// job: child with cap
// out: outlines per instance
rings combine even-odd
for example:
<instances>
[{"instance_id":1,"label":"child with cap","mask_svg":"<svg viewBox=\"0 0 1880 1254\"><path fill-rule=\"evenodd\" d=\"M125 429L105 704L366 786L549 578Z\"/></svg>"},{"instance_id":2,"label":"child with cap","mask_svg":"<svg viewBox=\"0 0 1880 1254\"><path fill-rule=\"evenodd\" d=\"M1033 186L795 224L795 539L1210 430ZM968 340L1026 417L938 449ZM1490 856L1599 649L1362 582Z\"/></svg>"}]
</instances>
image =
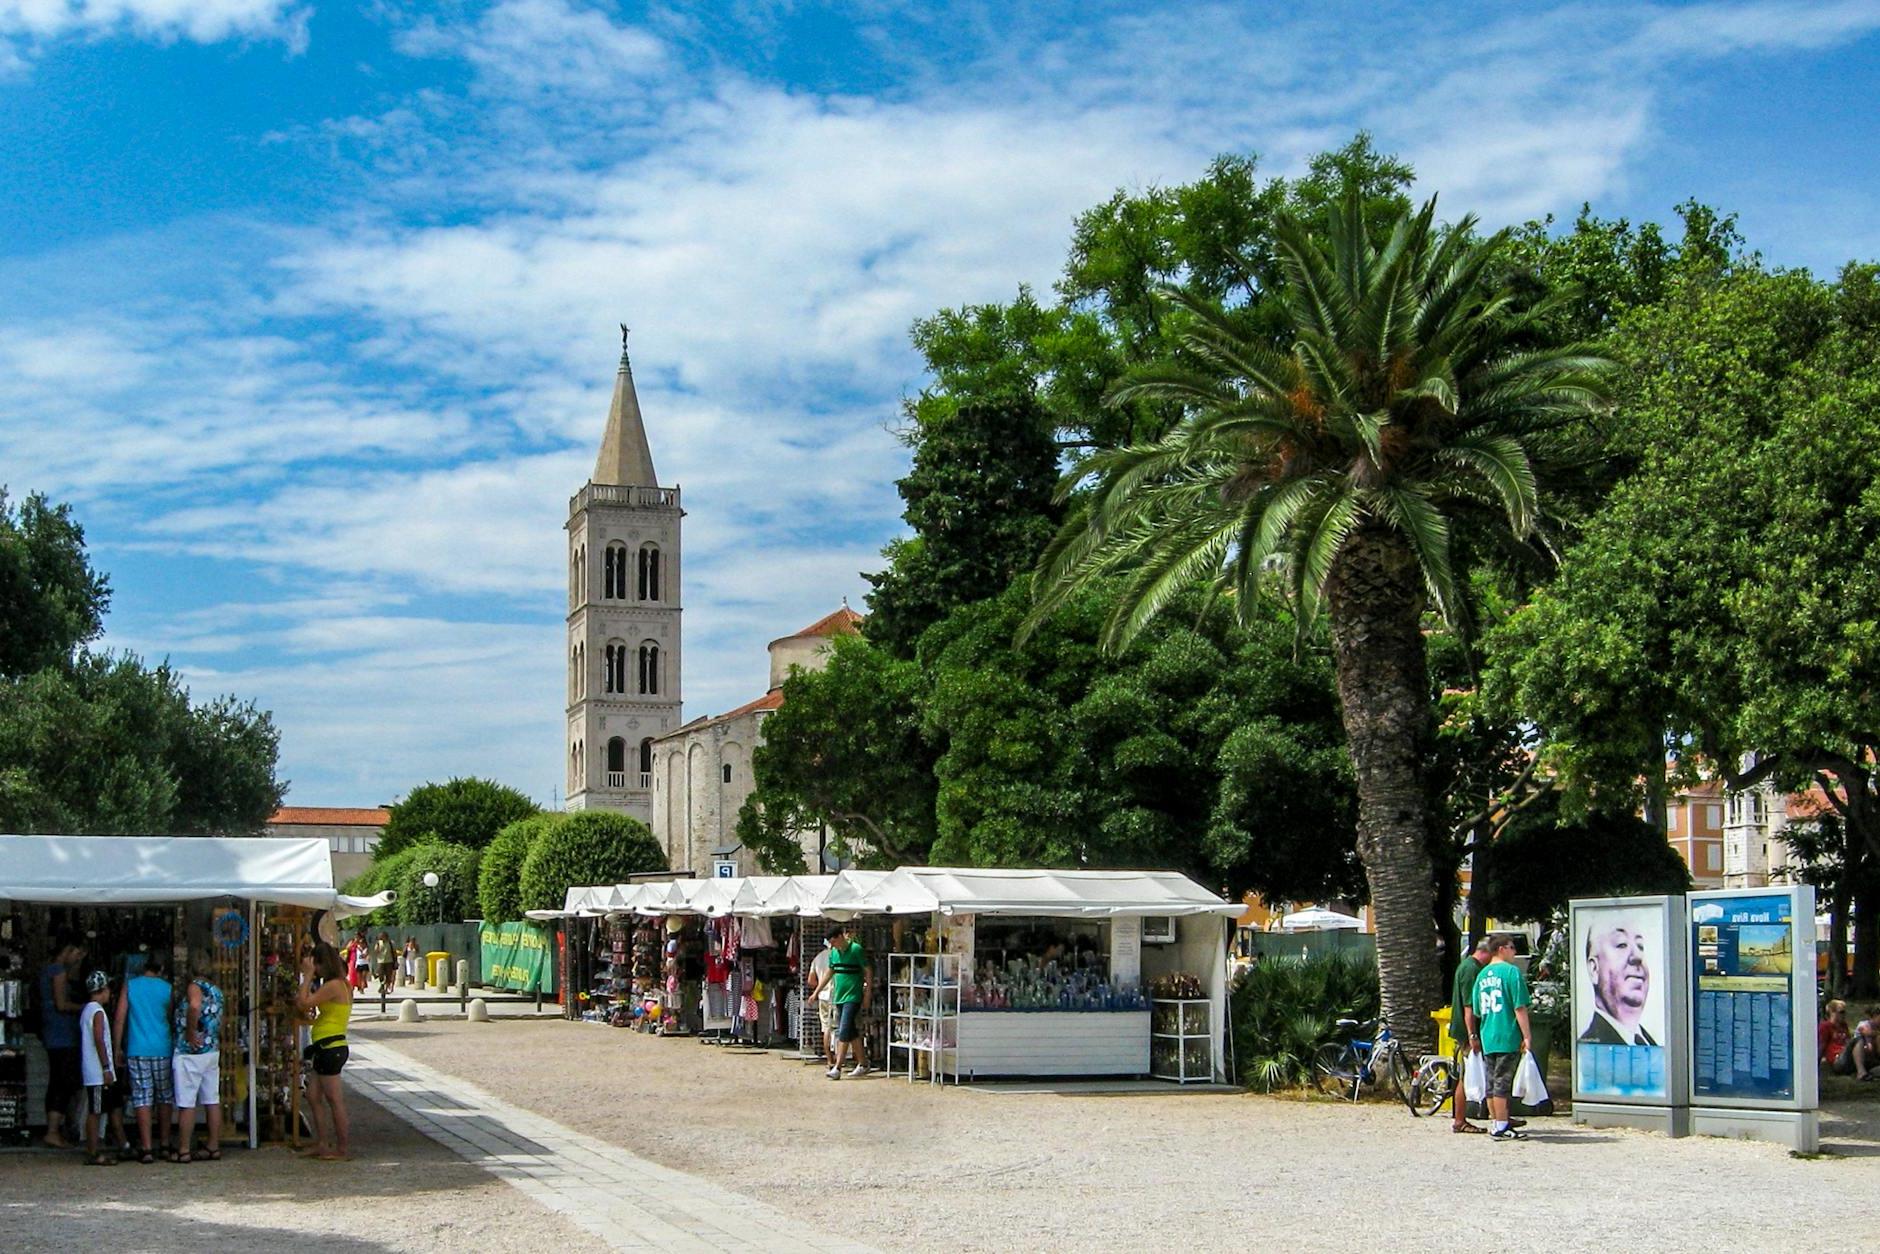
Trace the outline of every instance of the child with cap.
<instances>
[{"instance_id":1,"label":"child with cap","mask_svg":"<svg viewBox=\"0 0 1880 1254\"><path fill-rule=\"evenodd\" d=\"M81 1057L81 1076L85 1091L87 1165L114 1165L115 1159L99 1151L105 1112L106 1089L117 1081L111 1039L105 1005L110 997L110 983L105 971L93 970L85 979L87 1000L80 1012L79 1026Z\"/></svg>"}]
</instances>

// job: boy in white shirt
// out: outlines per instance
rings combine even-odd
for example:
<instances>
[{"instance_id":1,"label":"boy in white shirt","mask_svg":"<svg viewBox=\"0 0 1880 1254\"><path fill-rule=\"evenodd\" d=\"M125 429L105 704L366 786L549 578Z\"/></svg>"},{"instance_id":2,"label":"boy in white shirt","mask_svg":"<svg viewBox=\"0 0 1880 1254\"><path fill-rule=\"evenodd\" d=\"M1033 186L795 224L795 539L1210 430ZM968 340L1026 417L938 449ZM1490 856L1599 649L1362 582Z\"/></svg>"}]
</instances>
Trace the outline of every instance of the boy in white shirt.
<instances>
[{"instance_id":1,"label":"boy in white shirt","mask_svg":"<svg viewBox=\"0 0 1880 1254\"><path fill-rule=\"evenodd\" d=\"M87 998L79 1017L81 1076L85 1089L87 1165L114 1165L115 1159L99 1151L107 1089L116 1079L110 1030L105 1005L110 995L109 980L105 972L95 970L87 976L85 984Z\"/></svg>"}]
</instances>

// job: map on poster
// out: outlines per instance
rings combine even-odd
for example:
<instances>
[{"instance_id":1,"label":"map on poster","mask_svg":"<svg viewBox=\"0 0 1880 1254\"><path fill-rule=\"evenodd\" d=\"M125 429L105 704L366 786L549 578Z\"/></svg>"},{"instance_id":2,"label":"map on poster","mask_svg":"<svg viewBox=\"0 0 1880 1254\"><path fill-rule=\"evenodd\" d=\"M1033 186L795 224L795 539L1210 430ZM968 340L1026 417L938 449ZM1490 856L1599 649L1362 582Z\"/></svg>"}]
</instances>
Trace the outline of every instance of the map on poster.
<instances>
[{"instance_id":1,"label":"map on poster","mask_svg":"<svg viewBox=\"0 0 1880 1254\"><path fill-rule=\"evenodd\" d=\"M1692 969L1695 982L1693 1095L1790 1100L1795 1094L1793 969L1795 946L1792 898L1785 892L1765 896L1691 897Z\"/></svg>"}]
</instances>

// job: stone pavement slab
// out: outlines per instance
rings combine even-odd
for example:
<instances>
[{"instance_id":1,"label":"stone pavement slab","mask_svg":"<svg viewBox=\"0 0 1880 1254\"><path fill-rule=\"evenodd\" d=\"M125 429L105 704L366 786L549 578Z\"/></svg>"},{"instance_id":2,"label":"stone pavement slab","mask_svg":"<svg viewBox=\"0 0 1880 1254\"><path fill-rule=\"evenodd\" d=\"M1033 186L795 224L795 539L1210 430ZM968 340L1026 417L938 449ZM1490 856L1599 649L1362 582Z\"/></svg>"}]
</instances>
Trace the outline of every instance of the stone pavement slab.
<instances>
[{"instance_id":1,"label":"stone pavement slab","mask_svg":"<svg viewBox=\"0 0 1880 1254\"><path fill-rule=\"evenodd\" d=\"M354 1038L346 1078L361 1095L390 1111L427 1136L621 1250L733 1251L800 1251L804 1254L865 1254L869 1247L811 1229L783 1212L694 1175L668 1168L509 1104L457 1078L442 1074L383 1043L367 1043Z\"/></svg>"}]
</instances>

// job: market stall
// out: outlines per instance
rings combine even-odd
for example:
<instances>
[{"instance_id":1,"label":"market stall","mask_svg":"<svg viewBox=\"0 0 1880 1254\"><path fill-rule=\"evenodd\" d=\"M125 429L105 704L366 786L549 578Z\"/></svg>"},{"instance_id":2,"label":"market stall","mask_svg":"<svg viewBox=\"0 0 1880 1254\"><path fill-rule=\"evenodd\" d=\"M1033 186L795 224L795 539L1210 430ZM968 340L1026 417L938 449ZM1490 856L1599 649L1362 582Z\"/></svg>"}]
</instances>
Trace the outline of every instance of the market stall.
<instances>
[{"instance_id":1,"label":"market stall","mask_svg":"<svg viewBox=\"0 0 1880 1254\"><path fill-rule=\"evenodd\" d=\"M339 918L389 903L391 893L368 899L343 898L334 890L327 842L316 839L0 835L0 984L24 984L51 959L53 936L66 932L85 939L89 965L118 976L141 968L142 954L164 949L180 967L191 953L204 952L232 1011L223 1018L220 1045L223 1105L254 1146L261 1138L298 1140L300 1059L294 1001L301 956L323 911ZM0 992L0 1078L32 1065L38 1048L23 1029L24 996ZM29 1117L0 1098L0 1119Z\"/></svg>"},{"instance_id":2,"label":"market stall","mask_svg":"<svg viewBox=\"0 0 1880 1254\"><path fill-rule=\"evenodd\" d=\"M1155 1075L1177 1080L1225 1080L1227 1072L1221 1042L1226 1016L1227 931L1240 909L1175 872L1158 872L908 867L859 890L838 880L823 898L821 914L844 919L892 918L909 922L888 957L889 1066L912 1076L972 1078L1008 1075Z\"/></svg>"}]
</instances>

